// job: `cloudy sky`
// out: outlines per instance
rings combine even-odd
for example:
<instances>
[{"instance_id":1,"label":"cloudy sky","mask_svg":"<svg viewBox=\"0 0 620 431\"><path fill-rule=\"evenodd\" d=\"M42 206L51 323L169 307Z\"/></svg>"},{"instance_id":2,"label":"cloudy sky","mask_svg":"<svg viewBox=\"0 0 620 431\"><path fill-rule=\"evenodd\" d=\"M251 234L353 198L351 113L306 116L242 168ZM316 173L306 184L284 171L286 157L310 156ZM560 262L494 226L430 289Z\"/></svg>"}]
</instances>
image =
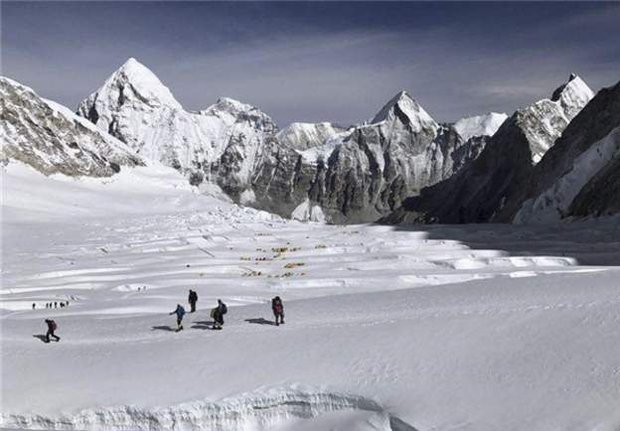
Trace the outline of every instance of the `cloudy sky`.
<instances>
[{"instance_id":1,"label":"cloudy sky","mask_svg":"<svg viewBox=\"0 0 620 431\"><path fill-rule=\"evenodd\" d=\"M453 121L464 116L491 111L509 112L548 95L575 71L595 90L620 81L620 3L416 3L394 2L237 2L233 3L129 2L4 2L0 5L2 74L34 88L39 94L74 108L128 58L133 56L153 70L187 109L201 109L215 102L219 96L229 96L257 106L272 116L282 127L292 121L334 121L344 125L369 119L398 91L406 88L437 121Z\"/></svg>"}]
</instances>

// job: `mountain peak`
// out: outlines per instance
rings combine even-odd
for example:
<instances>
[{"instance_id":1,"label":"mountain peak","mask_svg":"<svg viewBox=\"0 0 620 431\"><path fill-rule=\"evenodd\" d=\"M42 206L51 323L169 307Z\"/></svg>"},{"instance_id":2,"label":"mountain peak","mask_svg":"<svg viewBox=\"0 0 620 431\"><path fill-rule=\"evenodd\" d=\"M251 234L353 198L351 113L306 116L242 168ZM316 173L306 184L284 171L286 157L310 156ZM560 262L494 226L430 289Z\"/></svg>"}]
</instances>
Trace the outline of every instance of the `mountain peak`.
<instances>
[{"instance_id":1,"label":"mountain peak","mask_svg":"<svg viewBox=\"0 0 620 431\"><path fill-rule=\"evenodd\" d=\"M122 66L118 68L116 73L122 72L129 77L139 78L143 76L156 77L152 71L146 66L135 58L131 56Z\"/></svg>"},{"instance_id":2,"label":"mountain peak","mask_svg":"<svg viewBox=\"0 0 620 431\"><path fill-rule=\"evenodd\" d=\"M228 110L239 112L249 111L257 108L254 107L254 106L247 104L235 99L227 97L219 97L217 101L216 105L228 108Z\"/></svg>"},{"instance_id":3,"label":"mountain peak","mask_svg":"<svg viewBox=\"0 0 620 431\"><path fill-rule=\"evenodd\" d=\"M380 110L371 122L374 124L376 123L398 119L404 123L409 123L416 133L426 127L437 128L437 124L429 114L411 97L407 91L401 90Z\"/></svg>"},{"instance_id":4,"label":"mountain peak","mask_svg":"<svg viewBox=\"0 0 620 431\"><path fill-rule=\"evenodd\" d=\"M131 57L108 78L104 84L97 92L98 98L104 97L107 95L118 96L123 101L133 93L138 100L149 105L164 105L175 108L181 108L181 106L176 100L170 91L150 69L133 57Z\"/></svg>"},{"instance_id":5,"label":"mountain peak","mask_svg":"<svg viewBox=\"0 0 620 431\"><path fill-rule=\"evenodd\" d=\"M587 84L575 73L571 73L567 82L566 82L560 86L552 93L551 100L556 102L566 98L565 102L570 102L571 99L577 98L590 100L594 95L594 94Z\"/></svg>"}]
</instances>

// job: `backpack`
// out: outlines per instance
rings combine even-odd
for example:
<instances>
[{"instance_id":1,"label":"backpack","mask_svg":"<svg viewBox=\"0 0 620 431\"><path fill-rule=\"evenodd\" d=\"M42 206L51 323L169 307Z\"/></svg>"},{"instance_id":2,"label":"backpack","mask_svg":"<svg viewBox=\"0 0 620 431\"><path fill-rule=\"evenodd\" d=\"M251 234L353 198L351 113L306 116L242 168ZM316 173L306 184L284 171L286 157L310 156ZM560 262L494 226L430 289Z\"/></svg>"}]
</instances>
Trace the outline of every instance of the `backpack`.
<instances>
[{"instance_id":1,"label":"backpack","mask_svg":"<svg viewBox=\"0 0 620 431\"><path fill-rule=\"evenodd\" d=\"M55 321L53 320L49 320L49 323L48 323L51 330L54 331L57 329L57 325Z\"/></svg>"},{"instance_id":2,"label":"backpack","mask_svg":"<svg viewBox=\"0 0 620 431\"><path fill-rule=\"evenodd\" d=\"M283 310L283 307L281 302L276 302L273 307L275 313L280 314L282 314Z\"/></svg>"}]
</instances>

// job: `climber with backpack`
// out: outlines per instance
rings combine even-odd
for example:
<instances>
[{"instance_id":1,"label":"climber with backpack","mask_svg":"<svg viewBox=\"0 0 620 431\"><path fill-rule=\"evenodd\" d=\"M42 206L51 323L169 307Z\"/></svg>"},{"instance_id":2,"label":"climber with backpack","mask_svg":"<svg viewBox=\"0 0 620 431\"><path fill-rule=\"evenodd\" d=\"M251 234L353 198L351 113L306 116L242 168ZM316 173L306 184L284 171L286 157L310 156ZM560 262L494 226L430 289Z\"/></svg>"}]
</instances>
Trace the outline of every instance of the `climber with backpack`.
<instances>
[{"instance_id":1,"label":"climber with backpack","mask_svg":"<svg viewBox=\"0 0 620 431\"><path fill-rule=\"evenodd\" d=\"M182 321L185 314L186 313L184 308L179 304L177 304L177 306L175 310L168 314L171 315L176 314L177 318L177 333L181 330L183 330Z\"/></svg>"},{"instance_id":2,"label":"climber with backpack","mask_svg":"<svg viewBox=\"0 0 620 431\"><path fill-rule=\"evenodd\" d=\"M196 311L196 303L198 299L198 296L196 292L190 289L189 293L188 300L189 303L191 308L190 312L193 313Z\"/></svg>"},{"instance_id":3,"label":"climber with backpack","mask_svg":"<svg viewBox=\"0 0 620 431\"><path fill-rule=\"evenodd\" d=\"M222 329L223 323L224 325L224 320L223 316L227 313L227 306L218 298L218 306L211 310L211 316L214 321L213 325L213 329Z\"/></svg>"},{"instance_id":4,"label":"climber with backpack","mask_svg":"<svg viewBox=\"0 0 620 431\"><path fill-rule=\"evenodd\" d=\"M284 315L283 304L281 299L278 295L276 297L272 299L272 309L275 319L276 326L279 326L280 323L284 325Z\"/></svg>"},{"instance_id":5,"label":"climber with backpack","mask_svg":"<svg viewBox=\"0 0 620 431\"><path fill-rule=\"evenodd\" d=\"M57 325L55 321L51 319L45 319L45 323L47 324L48 329L46 335L46 342L49 343L50 341L50 337L54 338L56 342L60 341L60 336L59 338L56 334L55 336L55 330L57 330Z\"/></svg>"}]
</instances>

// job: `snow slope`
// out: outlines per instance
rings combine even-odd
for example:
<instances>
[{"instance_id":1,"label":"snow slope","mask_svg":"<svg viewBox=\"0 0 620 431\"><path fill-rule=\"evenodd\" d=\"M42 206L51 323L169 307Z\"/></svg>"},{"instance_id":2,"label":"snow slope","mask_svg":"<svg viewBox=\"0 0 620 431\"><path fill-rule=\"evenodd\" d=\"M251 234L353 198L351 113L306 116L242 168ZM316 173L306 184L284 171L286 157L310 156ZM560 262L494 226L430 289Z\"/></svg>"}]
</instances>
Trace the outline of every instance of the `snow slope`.
<instances>
[{"instance_id":1,"label":"snow slope","mask_svg":"<svg viewBox=\"0 0 620 431\"><path fill-rule=\"evenodd\" d=\"M617 406L620 399L618 315L617 266L584 267L558 249L571 245L593 259L600 255L590 240L600 234L608 253L619 256L617 224L570 225L570 230L547 230L533 251L525 228L517 226L453 227L432 226L422 230L369 225L335 226L289 221L199 194L177 172L165 167L127 169L110 179L46 177L15 162L3 168L2 288L0 292L2 405L0 426L57 429L254 429L429 430L616 429L620 424ZM184 332L174 334L171 310L184 302L190 287L199 294L198 313L186 316ZM230 305L223 331L211 331L208 312L219 297ZM268 300L277 294L284 298L287 324L278 328L272 325ZM46 316L59 322L60 343L41 343ZM68 308L44 309L45 302L70 300ZM487 246L500 243L509 252Z\"/></svg>"},{"instance_id":2,"label":"snow slope","mask_svg":"<svg viewBox=\"0 0 620 431\"><path fill-rule=\"evenodd\" d=\"M554 184L534 199L530 199L524 202L520 210L515 216L514 222L518 224L527 223L548 223L557 222L566 216L574 199L588 182L613 159L620 158L620 128L616 128L608 135L576 158L573 163L572 169L556 180Z\"/></svg>"},{"instance_id":3,"label":"snow slope","mask_svg":"<svg viewBox=\"0 0 620 431\"><path fill-rule=\"evenodd\" d=\"M487 114L476 116L463 118L454 124L454 128L465 142L474 137L485 136L493 136L502 124L508 117L508 115L504 113L496 113L492 112Z\"/></svg>"}]
</instances>

